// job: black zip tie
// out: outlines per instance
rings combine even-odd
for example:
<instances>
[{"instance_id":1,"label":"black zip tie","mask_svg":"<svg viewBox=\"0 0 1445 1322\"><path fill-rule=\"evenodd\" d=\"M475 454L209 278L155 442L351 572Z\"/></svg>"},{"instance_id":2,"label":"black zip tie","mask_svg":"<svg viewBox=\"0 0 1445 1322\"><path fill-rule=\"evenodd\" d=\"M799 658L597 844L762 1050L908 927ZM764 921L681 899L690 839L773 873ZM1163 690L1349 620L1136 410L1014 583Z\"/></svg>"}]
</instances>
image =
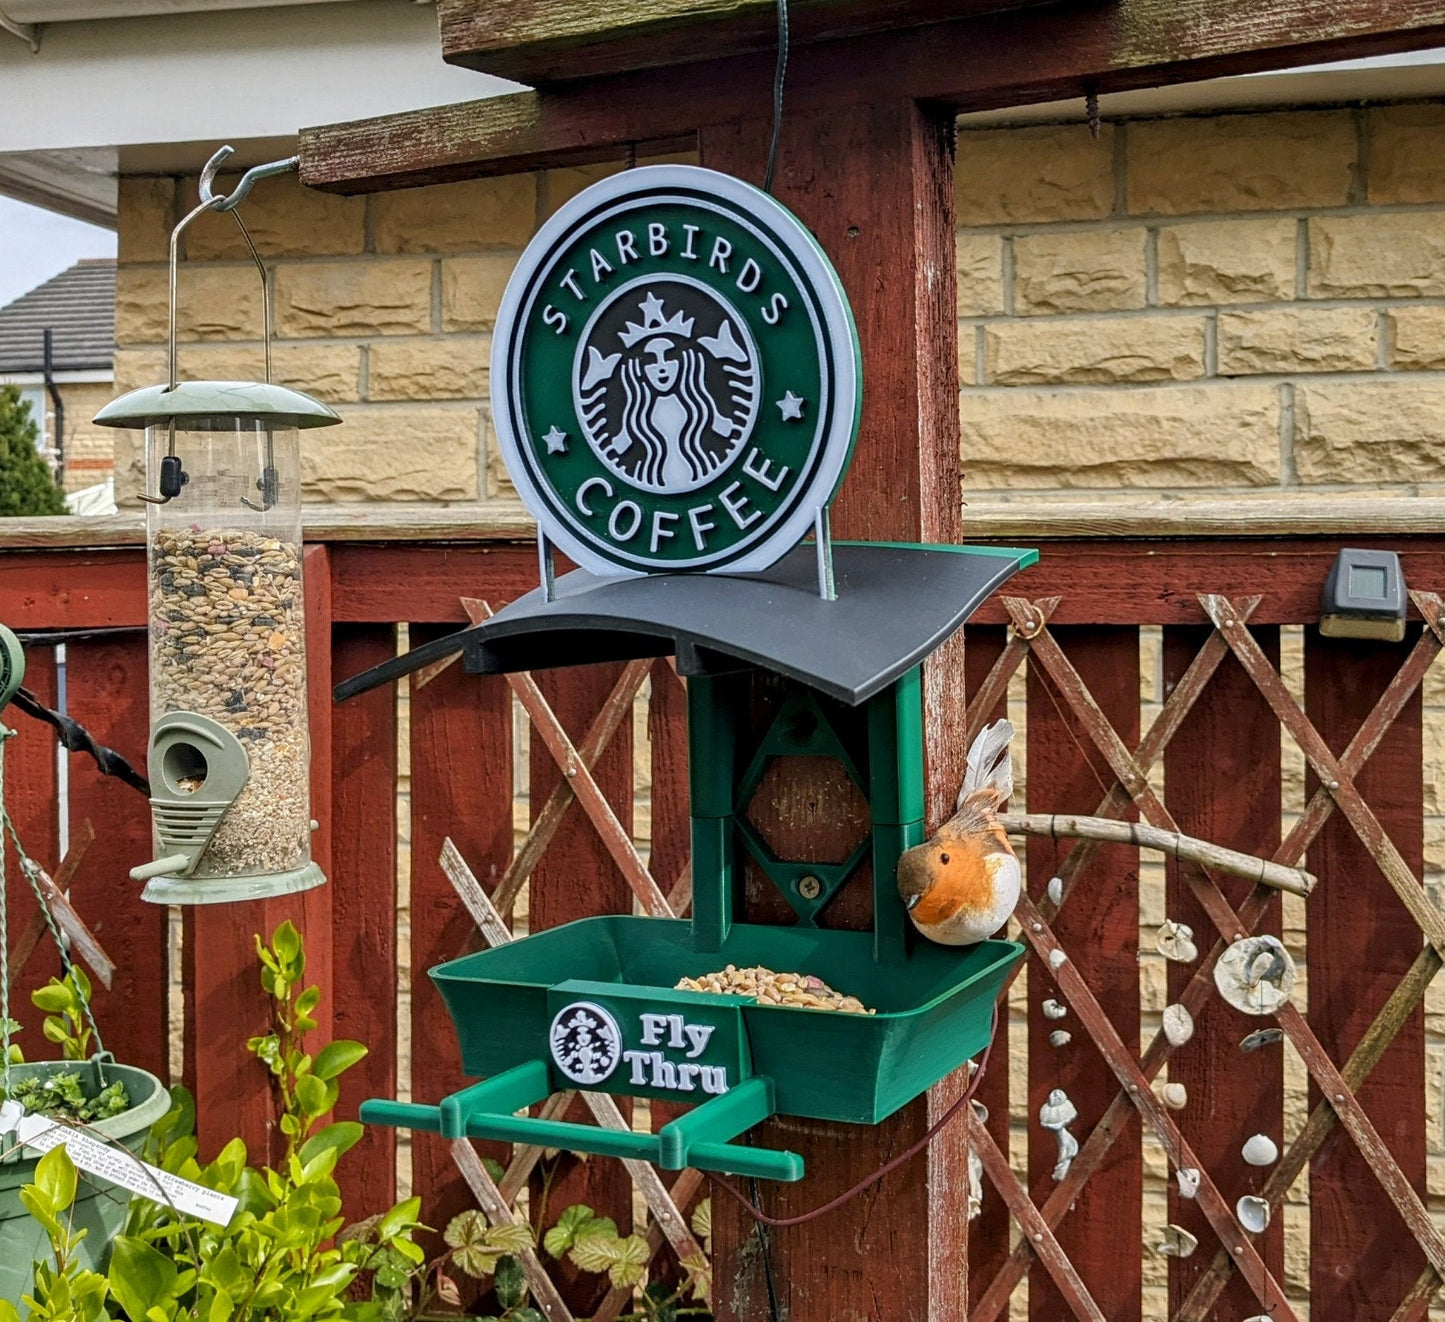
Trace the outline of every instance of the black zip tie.
<instances>
[{"instance_id":1,"label":"black zip tie","mask_svg":"<svg viewBox=\"0 0 1445 1322\"><path fill-rule=\"evenodd\" d=\"M776 1289L768 1228L759 1220L756 1224L756 1229L759 1239L769 1306L770 1322L781 1322L781 1314ZM761 1199L757 1177L750 1177L750 1192L754 1204L760 1203Z\"/></svg>"},{"instance_id":2,"label":"black zip tie","mask_svg":"<svg viewBox=\"0 0 1445 1322\"><path fill-rule=\"evenodd\" d=\"M773 94L773 118L771 139L763 183L763 190L771 194L779 148L783 102L783 96L789 50L789 23L788 0L777 0L778 26L778 45Z\"/></svg>"},{"instance_id":3,"label":"black zip tie","mask_svg":"<svg viewBox=\"0 0 1445 1322\"><path fill-rule=\"evenodd\" d=\"M12 705L25 714L50 726L56 731L60 742L68 751L86 753L94 760L103 775L114 777L149 797L150 787L147 778L136 771L123 755L99 743L85 728L68 715L51 710L38 700L28 689L20 687L12 699Z\"/></svg>"}]
</instances>

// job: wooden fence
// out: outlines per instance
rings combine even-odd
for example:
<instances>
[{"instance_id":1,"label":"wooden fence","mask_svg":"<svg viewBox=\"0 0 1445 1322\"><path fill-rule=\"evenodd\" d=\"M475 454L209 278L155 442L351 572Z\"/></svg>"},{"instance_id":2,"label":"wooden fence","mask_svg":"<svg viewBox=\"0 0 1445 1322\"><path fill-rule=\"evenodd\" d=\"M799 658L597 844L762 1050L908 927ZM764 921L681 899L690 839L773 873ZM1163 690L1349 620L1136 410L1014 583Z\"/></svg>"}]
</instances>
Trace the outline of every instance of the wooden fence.
<instances>
[{"instance_id":1,"label":"wooden fence","mask_svg":"<svg viewBox=\"0 0 1445 1322\"><path fill-rule=\"evenodd\" d=\"M1445 920L1423 885L1426 804L1422 682L1441 649L1445 554L1441 501L1393 501L1307 510L1243 503L1176 512L1010 506L970 513L972 539L1041 546L1043 559L982 610L966 633L971 725L1009 709L1022 727L1028 810L1128 816L1311 868L1321 881L1293 918L1274 893L1172 863L1162 875L1134 849L1033 842L1020 930L1032 948L982 1092L988 1120L971 1122L985 1187L971 1237L971 1316L1105 1317L1231 1318L1424 1318L1445 1271L1445 1248L1427 1205L1426 992L1445 951ZM536 584L535 552L515 518L442 514L385 524L355 515L310 526L306 558L316 854L332 882L300 897L184 914L184 1079L197 1093L204 1151L241 1132L259 1157L269 1151L267 1085L243 1044L265 1021L250 937L291 916L304 931L329 1030L372 1047L344 1091L346 1114L368 1095L434 1100L461 1084L451 1027L425 971L481 942L439 859L448 837L489 892L511 871L531 930L634 905L621 840L597 805L569 806L555 740L531 720L527 804L554 834L516 865L514 688L449 667L414 685L409 700L410 875L397 895L398 701L386 688L333 707L331 684L394 653L400 623L413 645L467 623L466 599L500 605ZM29 634L67 630L65 708L100 740L140 763L148 734L143 546L134 523L57 520L0 530L0 621ZM142 902L126 870L149 855L149 810L140 795L71 756L66 801L71 841L95 834L71 882L75 904L121 967L95 1005L109 1050L166 1075L171 1055L169 915ZM683 684L664 660L647 666L594 665L534 677L625 836L632 832L637 730L650 786L646 864L665 894L685 903L687 847ZM1324 574L1341 545L1398 549L1415 604L1402 645L1325 640L1315 629ZM1302 971L1292 1005L1275 1018L1251 1019L1222 1004L1209 971L1225 941L1251 931L1283 933ZM45 729L14 713L4 781L8 805L28 849L53 868L61 830L55 744ZM417 1135L409 1174L433 1226L472 1201L446 1143ZM395 1194L396 1134L375 1130L347 1160L342 1177L355 1216L383 1207ZM618 1162L571 1163L549 1195L554 1208L580 1199L630 1224L633 1186ZM1039 1108L1056 1088L1077 1105L1080 1152L1063 1182L1054 1182L1055 1135L1038 1127ZM1162 967L1152 935L1164 915L1192 926L1200 958ZM29 647L29 687L56 705L56 654L42 639ZM1162 998L1192 1010L1193 1038L1172 1048L1157 1030ZM1234 1207L1244 1193L1271 1200L1275 1215L1264 1234L1243 1234ZM1167 1219L1199 1237L1191 1257L1163 1259L1154 1250ZM1271 1167L1246 1165L1239 1148L1254 1133L1270 1135L1283 1154ZM1162 1192L1164 1167L1199 1169L1197 1197ZM607 1304L582 1282L560 1282L578 1317ZM1156 1100L1164 1077L1188 1091L1182 1110ZM1265 1026L1285 1038L1246 1053L1240 1039ZM24 970L27 987L54 970L43 951ZM27 910L12 858L7 884L20 916ZM647 725L624 719L641 686ZM1303 787L1290 791L1289 767L1303 758ZM1045 1018L1048 997L1069 1013Z\"/></svg>"}]
</instances>

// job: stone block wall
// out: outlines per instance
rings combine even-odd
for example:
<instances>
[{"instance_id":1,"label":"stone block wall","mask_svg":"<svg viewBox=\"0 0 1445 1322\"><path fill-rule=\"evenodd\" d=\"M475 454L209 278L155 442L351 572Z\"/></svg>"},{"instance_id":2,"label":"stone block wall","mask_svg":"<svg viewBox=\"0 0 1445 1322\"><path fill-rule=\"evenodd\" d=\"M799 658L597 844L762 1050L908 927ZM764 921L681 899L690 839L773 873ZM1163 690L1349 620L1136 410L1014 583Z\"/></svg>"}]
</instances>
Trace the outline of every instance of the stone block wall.
<instances>
[{"instance_id":1,"label":"stone block wall","mask_svg":"<svg viewBox=\"0 0 1445 1322\"><path fill-rule=\"evenodd\" d=\"M1445 210L1445 176L1431 166L1445 141L1445 105L1425 104L1142 120L1105 124L1096 140L1084 124L960 131L957 174L962 462L965 489L989 500L1017 494L1094 497L1319 492L1436 492L1445 478L1445 453L1437 442L1445 403Z\"/></svg>"}]
</instances>

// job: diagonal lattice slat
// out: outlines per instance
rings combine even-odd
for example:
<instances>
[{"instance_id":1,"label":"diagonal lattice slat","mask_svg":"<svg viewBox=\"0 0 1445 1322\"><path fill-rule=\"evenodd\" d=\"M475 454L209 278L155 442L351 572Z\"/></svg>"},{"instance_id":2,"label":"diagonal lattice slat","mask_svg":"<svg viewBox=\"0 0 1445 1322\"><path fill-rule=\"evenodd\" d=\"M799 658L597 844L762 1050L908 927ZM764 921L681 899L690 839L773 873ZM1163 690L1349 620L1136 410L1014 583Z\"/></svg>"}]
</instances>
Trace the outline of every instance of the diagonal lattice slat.
<instances>
[{"instance_id":1,"label":"diagonal lattice slat","mask_svg":"<svg viewBox=\"0 0 1445 1322\"><path fill-rule=\"evenodd\" d=\"M1249 637L1243 623L1259 599L1224 606L1233 622L1229 631L1217 625L1134 754L1129 754L1046 628L1058 598L1033 603L1007 598L1014 634L971 708L970 731L983 723L1027 653L1034 652L1118 778L1098 812L1109 816L1134 801L1147 819L1161 825L1172 820L1144 779L1224 656ZM1284 1016L1286 1029L1330 1101L1321 1103L1266 1188L1279 1199L1343 1112L1347 1127L1375 1166L1388 1193L1434 1263L1443 1249L1438 1234L1353 1096L1441 965L1432 947L1422 955L1365 1035L1343 1073L1337 1071L1297 1012ZM1297 863L1332 811L1338 786L1348 785L1384 736L1441 649L1441 602L1433 594L1411 593L1429 626L1337 763L1294 830L1275 854L1276 862ZM1127 1108L1127 1083L1080 1149L1070 1173L1039 1210L1046 1226L1057 1225L1120 1131ZM1251 932L1270 899L1259 887L1236 915L1211 880L1199 877L1200 900L1225 939ZM1027 1266L1034 1244L1027 1232L973 1311L974 1318L996 1318ZM1227 1238L1193 1291L1181 1316L1202 1317L1234 1269ZM1005 1201L1027 1196L981 1124L972 1135L993 1183L1009 1186ZM1213 991L1208 974L1224 945L1223 938L1200 965L1181 999L1194 1014ZM1161 1033L1137 1065L1146 1087L1168 1055ZM1440 1282L1423 1278L1397 1316L1409 1316L1417 1298L1426 1304ZM1246 669L1258 684L1266 671L1294 705L1261 652ZM1368 833L1373 817L1360 799L1351 822ZM1025 929L1032 941L1046 929L1043 909L1033 911L1041 929ZM1362 835L1368 845L1384 836L1374 822L1375 832ZM1276 692L1270 704L1289 728ZM1077 876L1079 848L1065 862ZM1296 726L1309 723L1295 705ZM1323 745L1312 728L1303 736Z\"/></svg>"}]
</instances>

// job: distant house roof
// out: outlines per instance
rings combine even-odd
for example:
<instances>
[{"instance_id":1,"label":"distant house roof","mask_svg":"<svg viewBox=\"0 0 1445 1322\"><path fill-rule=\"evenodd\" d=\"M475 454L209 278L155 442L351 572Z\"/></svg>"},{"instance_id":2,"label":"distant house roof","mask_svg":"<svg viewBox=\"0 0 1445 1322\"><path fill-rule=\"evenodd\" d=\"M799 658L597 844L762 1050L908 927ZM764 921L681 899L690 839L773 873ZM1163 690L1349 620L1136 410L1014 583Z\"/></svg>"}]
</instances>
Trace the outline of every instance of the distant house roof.
<instances>
[{"instance_id":1,"label":"distant house roof","mask_svg":"<svg viewBox=\"0 0 1445 1322\"><path fill-rule=\"evenodd\" d=\"M44 329L53 330L52 365L56 372L112 368L114 359L116 265L113 259L85 259L0 309L0 373L40 372L44 364L43 351Z\"/></svg>"}]
</instances>

